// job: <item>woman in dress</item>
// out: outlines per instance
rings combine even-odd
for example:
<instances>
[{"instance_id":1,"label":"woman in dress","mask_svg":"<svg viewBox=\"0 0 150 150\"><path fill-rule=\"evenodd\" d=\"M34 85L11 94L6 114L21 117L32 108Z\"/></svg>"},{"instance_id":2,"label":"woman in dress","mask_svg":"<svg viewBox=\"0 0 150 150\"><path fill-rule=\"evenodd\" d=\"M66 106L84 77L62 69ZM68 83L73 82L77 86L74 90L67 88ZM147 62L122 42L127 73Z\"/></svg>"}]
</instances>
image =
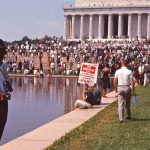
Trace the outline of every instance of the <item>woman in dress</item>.
<instances>
[{"instance_id":1,"label":"woman in dress","mask_svg":"<svg viewBox=\"0 0 150 150\"><path fill-rule=\"evenodd\" d=\"M109 65L107 64L105 64L102 70L103 75L102 79L103 83L103 97L106 97L107 92L108 94L108 90L110 87L110 79L109 75L110 77L110 72Z\"/></svg>"}]
</instances>

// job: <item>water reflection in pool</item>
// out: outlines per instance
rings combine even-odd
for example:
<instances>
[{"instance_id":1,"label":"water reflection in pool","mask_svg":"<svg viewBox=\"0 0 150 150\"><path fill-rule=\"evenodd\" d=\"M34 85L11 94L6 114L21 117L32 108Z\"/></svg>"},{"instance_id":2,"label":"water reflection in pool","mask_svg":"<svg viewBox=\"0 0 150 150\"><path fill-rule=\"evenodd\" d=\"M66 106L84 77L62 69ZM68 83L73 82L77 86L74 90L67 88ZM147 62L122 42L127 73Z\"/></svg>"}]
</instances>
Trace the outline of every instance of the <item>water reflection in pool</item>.
<instances>
[{"instance_id":1,"label":"water reflection in pool","mask_svg":"<svg viewBox=\"0 0 150 150\"><path fill-rule=\"evenodd\" d=\"M47 123L54 119L59 117L73 110L74 108L74 103L76 99L81 99L82 87L80 87L77 83L77 78L69 78L71 79L63 78L50 78L52 79L44 78L37 78L25 77L23 78L14 78L10 79L12 80L14 90L12 94L12 100L9 101L9 110L8 119L2 140L0 144L3 144L14 139Z\"/></svg>"},{"instance_id":2,"label":"water reflection in pool","mask_svg":"<svg viewBox=\"0 0 150 150\"><path fill-rule=\"evenodd\" d=\"M24 134L34 129L43 125L52 120L69 112L74 109L74 102L76 99L80 99L81 93L82 92L81 87L77 85L77 79L61 79L63 78L58 79L54 78L50 79L44 78L30 78L27 77L23 78L12 78L12 80L14 91L12 94L12 100L9 101L9 110L8 119L4 133L1 143L2 144L3 144Z\"/></svg>"}]
</instances>

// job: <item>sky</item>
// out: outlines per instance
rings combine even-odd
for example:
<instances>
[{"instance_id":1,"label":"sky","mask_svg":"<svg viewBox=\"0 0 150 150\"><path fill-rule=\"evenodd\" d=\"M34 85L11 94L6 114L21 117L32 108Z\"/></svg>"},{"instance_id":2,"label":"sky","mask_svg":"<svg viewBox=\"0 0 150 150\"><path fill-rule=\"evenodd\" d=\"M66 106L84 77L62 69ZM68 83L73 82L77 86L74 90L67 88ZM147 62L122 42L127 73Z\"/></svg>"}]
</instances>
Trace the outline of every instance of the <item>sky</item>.
<instances>
[{"instance_id":1,"label":"sky","mask_svg":"<svg viewBox=\"0 0 150 150\"><path fill-rule=\"evenodd\" d=\"M13 42L11 41L17 40L21 40L23 36L27 36L32 39L44 37L45 35L54 36L59 36L59 37L63 35L64 25L63 6L67 4L73 4L75 0L0 0L0 38L6 41Z\"/></svg>"}]
</instances>

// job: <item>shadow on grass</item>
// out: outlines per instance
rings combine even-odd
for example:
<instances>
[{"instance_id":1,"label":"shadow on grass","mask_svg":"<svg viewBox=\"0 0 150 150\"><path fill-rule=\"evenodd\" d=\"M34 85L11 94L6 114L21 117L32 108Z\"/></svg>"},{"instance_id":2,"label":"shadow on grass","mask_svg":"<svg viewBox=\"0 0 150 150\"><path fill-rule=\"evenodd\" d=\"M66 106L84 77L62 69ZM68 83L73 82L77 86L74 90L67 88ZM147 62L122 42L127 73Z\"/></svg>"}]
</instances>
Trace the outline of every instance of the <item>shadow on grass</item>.
<instances>
[{"instance_id":1,"label":"shadow on grass","mask_svg":"<svg viewBox=\"0 0 150 150\"><path fill-rule=\"evenodd\" d=\"M123 124L127 124L133 122L149 122L150 120L150 119L143 119L135 118L131 118L131 120L124 120ZM119 123L120 124L119 120L117 121L113 122L115 123ZM114 117L118 117L118 113L117 115L116 113Z\"/></svg>"},{"instance_id":2,"label":"shadow on grass","mask_svg":"<svg viewBox=\"0 0 150 150\"><path fill-rule=\"evenodd\" d=\"M146 121L150 121L150 119L144 119L136 118L132 118L131 121L134 122Z\"/></svg>"}]
</instances>

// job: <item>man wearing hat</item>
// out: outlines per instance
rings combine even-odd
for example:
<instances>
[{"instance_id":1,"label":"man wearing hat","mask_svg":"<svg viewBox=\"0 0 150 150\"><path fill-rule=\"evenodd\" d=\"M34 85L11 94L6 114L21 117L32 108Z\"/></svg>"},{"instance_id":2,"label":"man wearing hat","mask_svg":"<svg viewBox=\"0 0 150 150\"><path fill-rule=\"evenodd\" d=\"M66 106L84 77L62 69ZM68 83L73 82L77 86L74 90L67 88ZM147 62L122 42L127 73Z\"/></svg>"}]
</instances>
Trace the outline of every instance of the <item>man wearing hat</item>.
<instances>
[{"instance_id":1,"label":"man wearing hat","mask_svg":"<svg viewBox=\"0 0 150 150\"><path fill-rule=\"evenodd\" d=\"M4 128L7 120L8 106L8 101L10 98L10 93L12 90L11 86L8 79L8 75L6 70L7 68L7 64L5 63L3 63L3 59L5 54L6 54L6 48L4 44L3 40L0 39L0 140L1 140Z\"/></svg>"},{"instance_id":2,"label":"man wearing hat","mask_svg":"<svg viewBox=\"0 0 150 150\"><path fill-rule=\"evenodd\" d=\"M121 58L121 67L122 65L121 69L117 70L114 77L114 86L115 90L118 94L118 110L120 123L123 123L124 117L124 106L126 109L127 114L126 118L127 120L131 119L130 103L131 95L131 94L135 95L135 89L134 84L132 71L131 71L128 69L127 68L128 60L126 60L123 58ZM132 91L130 86L130 85L132 86Z\"/></svg>"}]
</instances>

